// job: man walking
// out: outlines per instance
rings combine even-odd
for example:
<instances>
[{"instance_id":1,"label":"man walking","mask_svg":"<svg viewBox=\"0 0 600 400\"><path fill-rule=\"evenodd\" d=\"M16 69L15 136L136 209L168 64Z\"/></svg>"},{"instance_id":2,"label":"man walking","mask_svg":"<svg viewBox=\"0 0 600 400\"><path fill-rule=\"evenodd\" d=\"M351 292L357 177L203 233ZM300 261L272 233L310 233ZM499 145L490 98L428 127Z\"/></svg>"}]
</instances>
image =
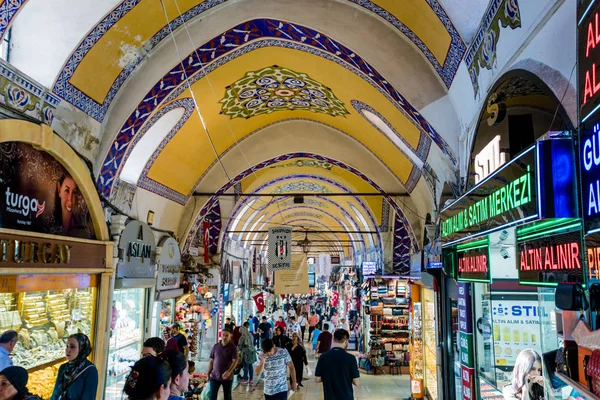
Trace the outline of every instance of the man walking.
<instances>
[{"instance_id":1,"label":"man walking","mask_svg":"<svg viewBox=\"0 0 600 400\"><path fill-rule=\"evenodd\" d=\"M358 386L360 376L357 361L355 357L347 352L349 337L349 332L343 329L337 329L333 336L333 345L331 350L321 356L318 361L315 371L315 379L317 383L323 382L324 400L350 400L354 399L353 386Z\"/></svg>"},{"instance_id":2,"label":"man walking","mask_svg":"<svg viewBox=\"0 0 600 400\"><path fill-rule=\"evenodd\" d=\"M317 342L317 354L318 356L329 351L331 347L332 341L332 335L329 331L329 325L325 324L323 326L323 330L318 337Z\"/></svg>"},{"instance_id":3,"label":"man walking","mask_svg":"<svg viewBox=\"0 0 600 400\"><path fill-rule=\"evenodd\" d=\"M288 397L288 388L287 373L286 369L289 368L289 373L292 381L291 386L291 391L296 391L297 386L295 369L292 360L288 351L284 349L276 347L271 339L267 339L262 342L262 348L263 352L261 356L260 364L256 367L255 375L258 376L264 371L264 394L265 400L286 400Z\"/></svg>"},{"instance_id":4,"label":"man walking","mask_svg":"<svg viewBox=\"0 0 600 400\"><path fill-rule=\"evenodd\" d=\"M184 354L187 360L189 350L188 343L185 335L181 333L181 329L180 324L176 323L172 325L172 337L166 342L165 350L176 350Z\"/></svg>"},{"instance_id":5,"label":"man walking","mask_svg":"<svg viewBox=\"0 0 600 400\"><path fill-rule=\"evenodd\" d=\"M268 322L266 316L262 316L262 322L263 323L259 324L258 331L260 335L260 340L270 339L273 329L272 325Z\"/></svg>"},{"instance_id":6,"label":"man walking","mask_svg":"<svg viewBox=\"0 0 600 400\"><path fill-rule=\"evenodd\" d=\"M238 354L237 347L231 342L232 332L225 328L222 332L222 340L218 343L214 345L211 351L208 372L210 383L211 400L217 400L219 389L222 385L224 394L224 400L232 400L232 395L233 373L237 364Z\"/></svg>"},{"instance_id":7,"label":"man walking","mask_svg":"<svg viewBox=\"0 0 600 400\"><path fill-rule=\"evenodd\" d=\"M301 331L301 338L302 342L304 342L305 328L306 330L307 320L305 314L300 314L297 322L300 327Z\"/></svg>"},{"instance_id":8,"label":"man walking","mask_svg":"<svg viewBox=\"0 0 600 400\"><path fill-rule=\"evenodd\" d=\"M0 371L10 366L13 366L13 363L10 357L10 353L13 351L16 344L18 340L18 333L13 330L8 330L3 333L0 337Z\"/></svg>"}]
</instances>

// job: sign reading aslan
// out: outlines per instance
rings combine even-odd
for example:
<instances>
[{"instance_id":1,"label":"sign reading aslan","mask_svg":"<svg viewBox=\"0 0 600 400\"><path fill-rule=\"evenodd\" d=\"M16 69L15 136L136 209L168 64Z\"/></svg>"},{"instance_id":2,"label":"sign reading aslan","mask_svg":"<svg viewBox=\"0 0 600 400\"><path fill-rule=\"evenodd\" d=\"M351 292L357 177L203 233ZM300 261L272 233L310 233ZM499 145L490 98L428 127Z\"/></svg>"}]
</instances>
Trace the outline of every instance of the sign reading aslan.
<instances>
[{"instance_id":1,"label":"sign reading aslan","mask_svg":"<svg viewBox=\"0 0 600 400\"><path fill-rule=\"evenodd\" d=\"M132 220L126 226L121 235L119 243L119 248L121 252L121 259L118 264L117 275L123 278L154 278L154 255L156 247L155 239L152 229L146 224L138 221Z\"/></svg>"}]
</instances>

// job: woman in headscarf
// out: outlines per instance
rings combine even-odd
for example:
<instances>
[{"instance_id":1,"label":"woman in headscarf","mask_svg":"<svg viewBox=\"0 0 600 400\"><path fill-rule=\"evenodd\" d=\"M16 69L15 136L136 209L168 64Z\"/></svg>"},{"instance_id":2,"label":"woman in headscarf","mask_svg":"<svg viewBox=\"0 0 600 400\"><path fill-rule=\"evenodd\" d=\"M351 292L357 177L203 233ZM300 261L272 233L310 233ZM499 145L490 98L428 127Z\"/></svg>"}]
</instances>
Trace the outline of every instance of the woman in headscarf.
<instances>
[{"instance_id":1,"label":"woman in headscarf","mask_svg":"<svg viewBox=\"0 0 600 400\"><path fill-rule=\"evenodd\" d=\"M286 344L286 348L290 355L293 363L296 375L296 381L299 387L303 387L302 383L304 366L308 365L306 351L303 346L298 333L294 332L292 335L292 341Z\"/></svg>"},{"instance_id":2,"label":"woman in headscarf","mask_svg":"<svg viewBox=\"0 0 600 400\"><path fill-rule=\"evenodd\" d=\"M40 397L30 394L26 386L28 381L28 375L27 370L19 366L10 366L0 372L0 399L7 400L41 400Z\"/></svg>"},{"instance_id":3,"label":"woman in headscarf","mask_svg":"<svg viewBox=\"0 0 600 400\"><path fill-rule=\"evenodd\" d=\"M255 349L253 345L253 339L249 331L249 322L244 322L243 326L240 329L240 334L241 334L238 345L238 349L240 353L240 357L243 367L243 372L242 383L245 384L250 380L251 383L253 383L253 377L254 373L253 369L253 364L256 362L257 358Z\"/></svg>"},{"instance_id":4,"label":"woman in headscarf","mask_svg":"<svg viewBox=\"0 0 600 400\"><path fill-rule=\"evenodd\" d=\"M68 339L65 352L67 363L63 364L59 369L56 382L51 400L86 400L95 398L98 384L98 371L94 364L87 359L91 352L91 345L89 339L85 334L79 333L71 335Z\"/></svg>"}]
</instances>

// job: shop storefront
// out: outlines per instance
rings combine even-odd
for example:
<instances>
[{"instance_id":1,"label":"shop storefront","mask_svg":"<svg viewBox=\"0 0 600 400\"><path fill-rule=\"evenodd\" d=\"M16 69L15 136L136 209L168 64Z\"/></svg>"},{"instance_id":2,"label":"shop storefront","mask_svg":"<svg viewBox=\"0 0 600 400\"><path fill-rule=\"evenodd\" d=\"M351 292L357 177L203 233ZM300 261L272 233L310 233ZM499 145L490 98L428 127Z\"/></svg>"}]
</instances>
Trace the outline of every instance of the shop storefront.
<instances>
[{"instance_id":1,"label":"shop storefront","mask_svg":"<svg viewBox=\"0 0 600 400\"><path fill-rule=\"evenodd\" d=\"M573 146L571 138L555 138L538 142L490 175L457 201L442 211L442 239L444 243L444 269L459 282L459 337L463 398L502 399L502 389L511 382L516 359L523 350L532 349L539 354L557 347L555 343L543 342L542 337L556 335L551 329L554 316L547 303L539 302L544 296L553 295L553 291L542 287L556 286L558 282L581 282L582 272L581 225L578 218Z\"/></svg>"},{"instance_id":2,"label":"shop storefront","mask_svg":"<svg viewBox=\"0 0 600 400\"><path fill-rule=\"evenodd\" d=\"M107 337L107 306L110 289L112 243L107 241L109 237L100 202L87 169L76 155L50 128L22 121L2 120L0 124L0 190L2 194L0 202L0 331L14 329L20 334L13 353L13 362L29 371L29 389L45 398L51 395L59 366L65 362L65 347L68 336L75 333L84 333L90 337L94 351L90 358L101 372L105 368L106 358L103 350ZM100 374L101 385L104 377Z\"/></svg>"},{"instance_id":3,"label":"shop storefront","mask_svg":"<svg viewBox=\"0 0 600 400\"><path fill-rule=\"evenodd\" d=\"M114 292L112 297L111 332L109 343L108 363L105 396L105 400L119 400L122 396L122 392L126 377L132 363L139 359L142 345L146 335L146 328L150 323L156 283L155 266L156 243L152 229L146 224L132 219L126 225L120 236L119 243L119 259L117 267Z\"/></svg>"},{"instance_id":4,"label":"shop storefront","mask_svg":"<svg viewBox=\"0 0 600 400\"><path fill-rule=\"evenodd\" d=\"M154 306L153 329L152 327L153 336L161 337L165 331L175 322L176 310L175 304L177 298L183 295L183 290L180 286L181 280L181 254L177 243L175 239L171 237L167 237L162 239L157 250L158 255L156 285L155 301Z\"/></svg>"}]
</instances>

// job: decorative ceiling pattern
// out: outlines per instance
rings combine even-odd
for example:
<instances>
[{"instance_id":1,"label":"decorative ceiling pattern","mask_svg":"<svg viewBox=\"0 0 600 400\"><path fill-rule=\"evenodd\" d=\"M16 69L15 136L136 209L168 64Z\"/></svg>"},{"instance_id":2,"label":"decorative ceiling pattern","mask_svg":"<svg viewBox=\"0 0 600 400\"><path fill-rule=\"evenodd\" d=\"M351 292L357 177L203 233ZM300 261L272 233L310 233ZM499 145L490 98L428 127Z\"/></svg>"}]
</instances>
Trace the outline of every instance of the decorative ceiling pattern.
<instances>
[{"instance_id":1,"label":"decorative ceiling pattern","mask_svg":"<svg viewBox=\"0 0 600 400\"><path fill-rule=\"evenodd\" d=\"M98 121L102 121L110 105L124 82L140 63L146 54L154 50L170 33L170 29L176 30L186 23L219 5L227 3L227 0L201 0L187 9L182 9L182 14L172 19L168 25L155 10L156 4L141 0L123 0L84 37L65 63L53 87L53 92ZM416 33L406 25L415 21L408 21L395 10L386 10L393 7L393 1L348 0L377 15L397 29L420 50L441 78L447 88L450 86L465 52L465 45L444 9L437 0L424 0L442 25L450 39L443 62L440 62L420 36L436 30L425 28ZM110 41L107 37L120 29L118 24L124 24L128 17L132 18L137 11L141 15L137 16L145 21L144 25L150 27L151 34L139 32L140 27L134 24L126 25L133 37L141 37L143 50L119 70L114 72L114 77L108 80L110 87L103 90L105 94L100 98L86 93L73 82L73 78L81 64L92 58L98 61L99 71L106 70L104 63L112 68L119 64L109 57L97 58L94 53L95 47ZM0 13L0 33L4 33L12 19L25 0L5 0ZM421 6L419 1L409 7Z\"/></svg>"},{"instance_id":2,"label":"decorative ceiling pattern","mask_svg":"<svg viewBox=\"0 0 600 400\"><path fill-rule=\"evenodd\" d=\"M325 186L317 184L313 182L307 182L302 180L300 181L292 182L275 187L272 193L277 194L283 194L293 192L306 192L331 193L331 190Z\"/></svg>"},{"instance_id":3,"label":"decorative ceiling pattern","mask_svg":"<svg viewBox=\"0 0 600 400\"><path fill-rule=\"evenodd\" d=\"M8 30L11 23L18 12L21 8L28 0L0 0L0 39L2 39Z\"/></svg>"},{"instance_id":4,"label":"decorative ceiling pattern","mask_svg":"<svg viewBox=\"0 0 600 400\"><path fill-rule=\"evenodd\" d=\"M97 183L104 196L109 196L116 176L122 162L126 148L145 123L149 117L165 100L174 99L186 90L187 85L183 85L185 77L189 77L190 84L197 81L220 66L243 54L265 46L275 46L309 52L335 62L360 76L371 84L394 104L398 110L424 134L428 135L441 149L455 166L457 160L447 143L408 101L381 75L368 63L346 47L321 33L306 27L277 20L261 19L246 22L235 27L205 44L188 56L185 65L179 64L166 74L146 95L127 120L116 137L106 156ZM285 38L286 40L273 40L268 38ZM251 39L261 39L246 45ZM207 66L208 61L219 58Z\"/></svg>"},{"instance_id":5,"label":"decorative ceiling pattern","mask_svg":"<svg viewBox=\"0 0 600 400\"><path fill-rule=\"evenodd\" d=\"M333 116L342 116L348 113L343 103L332 93L331 89L312 79L305 74L296 72L290 69L277 66L271 66L258 71L247 72L245 76L226 88L225 97L219 101L223 104L221 113L234 118L250 118L258 115L287 110L304 110L327 114Z\"/></svg>"}]
</instances>

